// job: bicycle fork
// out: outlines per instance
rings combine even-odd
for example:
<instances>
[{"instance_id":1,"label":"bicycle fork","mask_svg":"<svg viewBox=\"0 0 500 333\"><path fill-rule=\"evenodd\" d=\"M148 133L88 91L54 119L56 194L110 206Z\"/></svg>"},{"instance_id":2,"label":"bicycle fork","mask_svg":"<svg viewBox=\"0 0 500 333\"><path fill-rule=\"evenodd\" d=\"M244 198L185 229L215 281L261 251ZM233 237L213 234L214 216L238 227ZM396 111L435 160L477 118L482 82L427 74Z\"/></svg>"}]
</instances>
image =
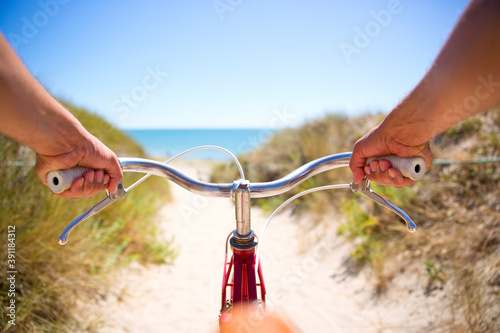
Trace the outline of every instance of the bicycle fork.
<instances>
[{"instance_id":1,"label":"bicycle fork","mask_svg":"<svg viewBox=\"0 0 500 333\"><path fill-rule=\"evenodd\" d=\"M252 303L259 303L265 309L265 298L266 292L261 265L256 268L256 256L255 249L259 241L251 228L250 213L250 201L249 182L245 180L241 180L234 183L234 191L236 222L236 229L227 237L226 246L222 287L221 312L219 323L222 324L230 320L232 309L237 306L248 305ZM227 298L227 293L228 287L230 290L230 299ZM231 250L230 260L228 261L229 246Z\"/></svg>"}]
</instances>

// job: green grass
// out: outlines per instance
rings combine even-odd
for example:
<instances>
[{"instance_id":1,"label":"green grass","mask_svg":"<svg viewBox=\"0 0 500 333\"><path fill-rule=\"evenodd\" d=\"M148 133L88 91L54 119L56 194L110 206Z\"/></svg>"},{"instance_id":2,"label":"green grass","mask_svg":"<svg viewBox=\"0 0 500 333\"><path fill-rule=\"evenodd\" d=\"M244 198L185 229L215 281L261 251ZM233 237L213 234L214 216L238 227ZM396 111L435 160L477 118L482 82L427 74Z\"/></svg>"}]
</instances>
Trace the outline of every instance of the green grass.
<instances>
[{"instance_id":1,"label":"green grass","mask_svg":"<svg viewBox=\"0 0 500 333\"><path fill-rule=\"evenodd\" d=\"M361 208L358 201L354 198L350 199L342 198L340 206L341 211L346 217L346 222L340 225L337 231L338 234L341 235L350 240L358 240L356 245L351 255L357 264L361 265L369 262L373 262L381 255L381 234L380 229L382 226L379 219Z\"/></svg>"},{"instance_id":2,"label":"green grass","mask_svg":"<svg viewBox=\"0 0 500 333\"><path fill-rule=\"evenodd\" d=\"M75 321L73 310L78 299L97 299L105 293L111 273L135 260L147 263L169 262L176 256L168 240L162 239L155 225L156 214L162 203L170 198L167 182L148 180L128 194L126 198L113 204L75 229L70 236L69 244L62 246L57 243L58 237L68 223L100 200L104 194L85 199L73 200L60 198L52 194L37 178L31 165L34 161L34 153L9 138L0 135L0 207L2 211L0 215L0 246L4 255L7 249L6 238L8 226L16 226L16 251L15 268L18 272L16 276L16 328L18 332L65 332L84 331L94 324ZM102 119L81 109L71 108L87 129L120 155L144 156L144 151L134 141ZM6 268L3 263L0 273L0 296L2 305L0 309L1 333L8 330L5 304L11 299L7 294ZM124 180L127 185L139 175L127 175ZM1 260L6 263L7 257Z\"/></svg>"},{"instance_id":3,"label":"green grass","mask_svg":"<svg viewBox=\"0 0 500 333\"><path fill-rule=\"evenodd\" d=\"M455 140L459 140L465 136L470 135L474 135L481 127L481 122L480 118L469 118L456 125L444 132L444 135L450 138Z\"/></svg>"},{"instance_id":4,"label":"green grass","mask_svg":"<svg viewBox=\"0 0 500 333\"><path fill-rule=\"evenodd\" d=\"M439 266L432 260L425 260L424 265L426 273L429 277L429 285L436 281L440 282L442 284L445 282L446 278L443 267Z\"/></svg>"}]
</instances>

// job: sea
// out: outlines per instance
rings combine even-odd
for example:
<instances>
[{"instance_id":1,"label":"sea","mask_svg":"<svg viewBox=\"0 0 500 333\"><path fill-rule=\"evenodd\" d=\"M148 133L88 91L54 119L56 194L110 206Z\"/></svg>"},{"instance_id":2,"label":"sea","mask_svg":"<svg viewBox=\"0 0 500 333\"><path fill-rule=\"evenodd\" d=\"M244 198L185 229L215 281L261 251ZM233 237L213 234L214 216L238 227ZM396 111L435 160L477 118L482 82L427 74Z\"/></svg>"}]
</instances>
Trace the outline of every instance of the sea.
<instances>
[{"instance_id":1,"label":"sea","mask_svg":"<svg viewBox=\"0 0 500 333\"><path fill-rule=\"evenodd\" d=\"M170 157L194 147L206 145L213 145L220 146L230 151L236 156L253 151L266 142L273 135L274 131L268 128L266 129L129 129L124 131L144 148L150 157ZM229 161L230 157L226 154L220 151L212 149L205 149L192 152L182 157L185 158L222 162Z\"/></svg>"}]
</instances>

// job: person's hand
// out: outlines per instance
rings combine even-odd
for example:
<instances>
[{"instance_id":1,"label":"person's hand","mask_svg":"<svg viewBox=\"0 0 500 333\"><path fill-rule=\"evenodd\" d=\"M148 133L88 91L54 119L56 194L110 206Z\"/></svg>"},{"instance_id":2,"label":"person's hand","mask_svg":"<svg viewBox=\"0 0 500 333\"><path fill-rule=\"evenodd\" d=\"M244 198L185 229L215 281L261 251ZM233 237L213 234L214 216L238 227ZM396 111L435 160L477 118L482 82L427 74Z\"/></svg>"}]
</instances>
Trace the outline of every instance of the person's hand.
<instances>
[{"instance_id":1,"label":"person's hand","mask_svg":"<svg viewBox=\"0 0 500 333\"><path fill-rule=\"evenodd\" d=\"M37 153L36 171L38 176L43 183L47 186L47 174L51 171L65 169L69 169L78 165L92 169L84 173L82 177L76 178L73 182L71 188L57 195L66 198L81 198L91 196L106 189L112 193L116 193L116 188L122 177L122 172L116 155L100 141L93 136L89 135L88 139L75 146L64 151Z\"/></svg>"},{"instance_id":2,"label":"person's hand","mask_svg":"<svg viewBox=\"0 0 500 333\"><path fill-rule=\"evenodd\" d=\"M220 320L220 333L246 332L251 333L292 333L298 331L292 327L289 319L274 313L270 313L266 314L257 304L247 305L235 304L232 313L223 313Z\"/></svg>"},{"instance_id":3,"label":"person's hand","mask_svg":"<svg viewBox=\"0 0 500 333\"><path fill-rule=\"evenodd\" d=\"M397 169L393 168L391 163L386 160L373 160L368 164L365 163L368 158L389 155L396 155L402 157L414 157L419 156L423 157L426 163L426 171L430 168L433 158L432 152L428 141L420 144L415 142L414 137L406 142L397 141L392 134L379 125L374 128L355 143L351 159L349 165L354 177L354 183L359 183L365 176L370 180L382 185L399 188L412 185L415 181L404 177Z\"/></svg>"},{"instance_id":4,"label":"person's hand","mask_svg":"<svg viewBox=\"0 0 500 333\"><path fill-rule=\"evenodd\" d=\"M500 104L500 90L492 87L499 87L500 68L498 61L500 54L500 46L498 35L500 28L500 1L472 0L457 23L450 36L432 65L425 75L413 89L384 119L381 124L370 131L355 144L350 164L355 183L361 182L364 176L382 185L397 187L412 185L414 181L402 177L401 173L394 169L388 161L372 161L369 166L365 166L367 158L394 154L401 157L422 156L426 163L426 171L430 168L432 161L432 154L429 143L432 138L468 117ZM469 107L468 100L474 101L473 107Z\"/></svg>"}]
</instances>

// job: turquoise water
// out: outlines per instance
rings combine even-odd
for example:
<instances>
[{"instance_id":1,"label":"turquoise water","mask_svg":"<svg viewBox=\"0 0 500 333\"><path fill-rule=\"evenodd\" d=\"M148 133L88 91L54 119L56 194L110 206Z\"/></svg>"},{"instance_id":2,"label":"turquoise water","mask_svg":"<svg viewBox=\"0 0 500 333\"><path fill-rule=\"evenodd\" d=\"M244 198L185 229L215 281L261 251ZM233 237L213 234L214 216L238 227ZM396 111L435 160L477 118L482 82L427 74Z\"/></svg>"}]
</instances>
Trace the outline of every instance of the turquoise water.
<instances>
[{"instance_id":1,"label":"turquoise water","mask_svg":"<svg viewBox=\"0 0 500 333\"><path fill-rule=\"evenodd\" d=\"M254 150L265 142L273 133L271 129L182 129L144 130L124 130L129 135L145 148L148 155L158 157L171 157L190 148L203 145L215 145L220 146L229 150L236 155ZM193 152L185 156L185 158L199 159L215 161L228 161L229 157L225 154L216 150L203 150Z\"/></svg>"}]
</instances>

